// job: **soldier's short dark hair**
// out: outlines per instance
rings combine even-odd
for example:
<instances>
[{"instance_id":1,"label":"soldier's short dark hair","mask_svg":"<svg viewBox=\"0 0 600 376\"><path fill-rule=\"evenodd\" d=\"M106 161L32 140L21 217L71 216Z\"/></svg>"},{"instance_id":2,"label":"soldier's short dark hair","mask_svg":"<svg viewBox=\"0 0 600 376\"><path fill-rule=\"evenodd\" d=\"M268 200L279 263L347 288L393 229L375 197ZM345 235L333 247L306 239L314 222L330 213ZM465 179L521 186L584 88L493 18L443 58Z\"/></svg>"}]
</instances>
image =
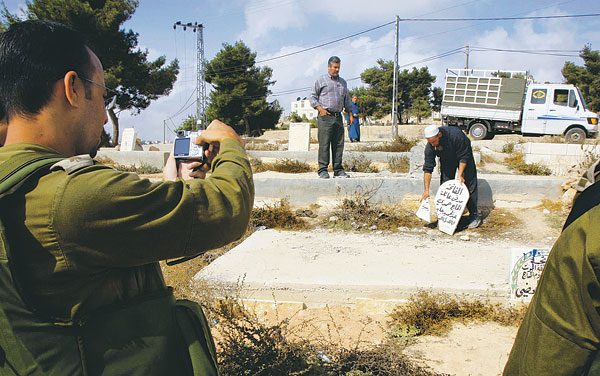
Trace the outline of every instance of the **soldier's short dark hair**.
<instances>
[{"instance_id":1,"label":"soldier's short dark hair","mask_svg":"<svg viewBox=\"0 0 600 376\"><path fill-rule=\"evenodd\" d=\"M340 64L341 62L340 58L336 56L331 56L328 60L328 66L332 66L333 63L337 63Z\"/></svg>"},{"instance_id":2,"label":"soldier's short dark hair","mask_svg":"<svg viewBox=\"0 0 600 376\"><path fill-rule=\"evenodd\" d=\"M51 98L53 86L58 80L62 79L67 72L74 71L85 78L90 77L93 72L90 57L83 35L69 27L53 21L34 20L21 22L11 25L9 29L0 35L0 119L5 116L9 119L16 114L25 116L38 114Z\"/></svg>"}]
</instances>

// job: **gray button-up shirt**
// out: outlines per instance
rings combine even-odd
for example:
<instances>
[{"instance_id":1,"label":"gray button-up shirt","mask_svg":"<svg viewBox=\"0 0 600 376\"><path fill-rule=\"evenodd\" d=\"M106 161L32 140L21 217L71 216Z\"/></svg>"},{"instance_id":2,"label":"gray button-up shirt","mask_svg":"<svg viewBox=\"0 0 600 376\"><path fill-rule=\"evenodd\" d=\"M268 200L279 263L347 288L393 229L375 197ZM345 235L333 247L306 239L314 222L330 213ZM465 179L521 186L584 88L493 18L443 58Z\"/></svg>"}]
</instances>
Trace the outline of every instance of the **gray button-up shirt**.
<instances>
[{"instance_id":1,"label":"gray button-up shirt","mask_svg":"<svg viewBox=\"0 0 600 376\"><path fill-rule=\"evenodd\" d=\"M315 108L320 105L330 112L341 112L345 108L347 112L351 112L351 103L346 81L340 77L333 79L329 74L325 74L317 79L309 99L311 106Z\"/></svg>"}]
</instances>

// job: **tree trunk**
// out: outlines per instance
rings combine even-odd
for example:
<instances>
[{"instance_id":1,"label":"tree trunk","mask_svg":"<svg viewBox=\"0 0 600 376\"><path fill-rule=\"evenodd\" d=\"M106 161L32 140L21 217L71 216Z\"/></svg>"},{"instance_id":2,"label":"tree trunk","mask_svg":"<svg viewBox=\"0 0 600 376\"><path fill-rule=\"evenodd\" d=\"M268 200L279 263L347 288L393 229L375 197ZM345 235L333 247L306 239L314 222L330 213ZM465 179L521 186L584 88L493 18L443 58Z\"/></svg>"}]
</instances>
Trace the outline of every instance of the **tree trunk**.
<instances>
[{"instance_id":1,"label":"tree trunk","mask_svg":"<svg viewBox=\"0 0 600 376\"><path fill-rule=\"evenodd\" d=\"M112 145L113 147L118 145L119 130L119 126L118 119L113 109L109 109L108 112L110 118L113 125L113 134Z\"/></svg>"},{"instance_id":2,"label":"tree trunk","mask_svg":"<svg viewBox=\"0 0 600 376\"><path fill-rule=\"evenodd\" d=\"M246 129L245 135L250 136L250 128L249 124L248 119L247 117L244 117L244 122Z\"/></svg>"}]
</instances>

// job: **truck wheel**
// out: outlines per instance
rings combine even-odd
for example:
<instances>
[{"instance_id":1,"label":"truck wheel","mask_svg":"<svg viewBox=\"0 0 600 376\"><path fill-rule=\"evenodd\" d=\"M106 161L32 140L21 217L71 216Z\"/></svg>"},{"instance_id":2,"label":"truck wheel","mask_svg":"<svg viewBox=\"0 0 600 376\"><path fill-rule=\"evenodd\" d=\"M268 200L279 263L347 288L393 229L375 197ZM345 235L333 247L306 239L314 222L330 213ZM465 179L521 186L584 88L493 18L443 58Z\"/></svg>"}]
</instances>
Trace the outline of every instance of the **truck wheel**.
<instances>
[{"instance_id":1,"label":"truck wheel","mask_svg":"<svg viewBox=\"0 0 600 376\"><path fill-rule=\"evenodd\" d=\"M583 143L586 137L586 132L580 128L573 128L569 130L568 130L565 135L565 139L567 143L575 143L579 144Z\"/></svg>"},{"instance_id":2,"label":"truck wheel","mask_svg":"<svg viewBox=\"0 0 600 376\"><path fill-rule=\"evenodd\" d=\"M484 124L480 123L473 123L469 129L469 135L475 140L481 140L485 138L486 138L488 132L487 128Z\"/></svg>"}]
</instances>

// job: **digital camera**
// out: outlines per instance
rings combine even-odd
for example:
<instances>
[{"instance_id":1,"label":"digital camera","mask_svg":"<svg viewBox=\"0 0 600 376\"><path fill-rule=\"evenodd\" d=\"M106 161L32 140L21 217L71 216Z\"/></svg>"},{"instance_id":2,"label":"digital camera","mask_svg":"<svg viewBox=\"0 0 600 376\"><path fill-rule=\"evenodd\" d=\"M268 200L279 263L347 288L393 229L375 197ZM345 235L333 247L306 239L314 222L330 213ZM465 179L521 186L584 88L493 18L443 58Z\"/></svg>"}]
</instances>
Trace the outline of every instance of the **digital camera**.
<instances>
[{"instance_id":1,"label":"digital camera","mask_svg":"<svg viewBox=\"0 0 600 376\"><path fill-rule=\"evenodd\" d=\"M204 153L205 147L201 145L196 145L193 141L196 137L200 135L201 131L193 131L177 130L177 136L174 141L174 157L178 159L192 159L206 161L206 157Z\"/></svg>"}]
</instances>

